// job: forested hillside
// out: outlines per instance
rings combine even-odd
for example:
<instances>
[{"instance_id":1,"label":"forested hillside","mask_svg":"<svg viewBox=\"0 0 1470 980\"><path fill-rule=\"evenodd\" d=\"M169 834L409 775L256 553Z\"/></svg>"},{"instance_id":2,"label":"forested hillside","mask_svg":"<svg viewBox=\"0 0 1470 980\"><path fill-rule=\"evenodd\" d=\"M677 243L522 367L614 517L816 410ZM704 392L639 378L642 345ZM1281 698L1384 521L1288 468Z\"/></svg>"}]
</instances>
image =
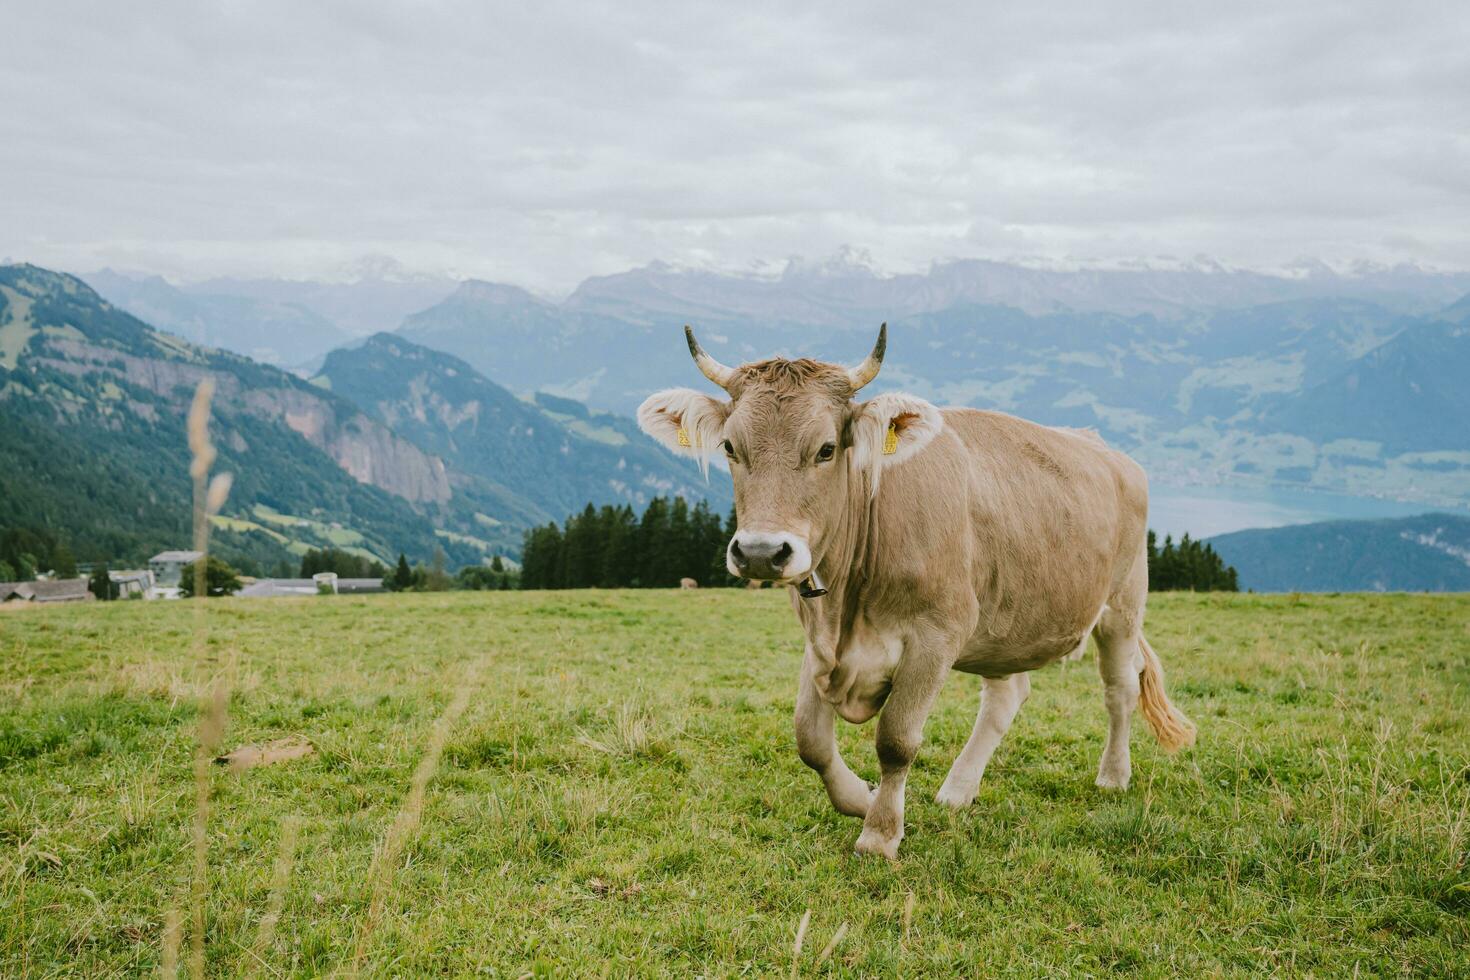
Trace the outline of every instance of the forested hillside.
<instances>
[{"instance_id":1,"label":"forested hillside","mask_svg":"<svg viewBox=\"0 0 1470 980\"><path fill-rule=\"evenodd\" d=\"M1243 531L1217 536L1209 541L1223 558L1238 569L1241 587L1261 591L1470 591L1470 518L1448 514L1427 514L1401 519L1337 521Z\"/></svg>"},{"instance_id":2,"label":"forested hillside","mask_svg":"<svg viewBox=\"0 0 1470 980\"><path fill-rule=\"evenodd\" d=\"M631 419L591 412L578 402L542 395L534 402L523 401L458 358L412 343L400 336L379 333L358 345L331 352L314 382L345 397L392 430L446 461L453 470L487 480L524 504L523 515L538 523L571 512L587 503L643 505L656 495L680 495L692 500L706 498L721 509L730 502L729 478L717 469L706 481L691 462L674 457L641 432Z\"/></svg>"},{"instance_id":3,"label":"forested hillside","mask_svg":"<svg viewBox=\"0 0 1470 980\"><path fill-rule=\"evenodd\" d=\"M401 551L422 562L440 547L456 567L518 550L524 529L589 499L635 503L669 491L728 501L722 483L702 481L695 467L656 447L627 420L591 414L578 404L548 398L543 405L523 403L452 358L383 336L337 358L316 385L241 356L192 345L109 305L78 279L29 266L0 267L0 490L6 505L0 527L31 528L68 544L79 559L135 564L156 551L188 544L190 498L183 416L192 391L205 376L217 383L212 426L220 457L216 468L234 473L234 489L216 528L218 551L250 572L295 565L307 548L333 546L387 563ZM365 411L333 388L346 388L369 409Z\"/></svg>"},{"instance_id":4,"label":"forested hillside","mask_svg":"<svg viewBox=\"0 0 1470 980\"><path fill-rule=\"evenodd\" d=\"M37 528L67 541L78 559L138 563L157 550L188 545L190 499L183 417L197 382L209 376L218 384L211 427L220 453L216 469L233 473L236 481L215 539L220 552L248 569L290 560L308 544L335 544L383 557L401 550L426 558L438 540L429 514L448 505L451 490L442 464L361 415L355 408L290 376L238 356L194 347L106 304L79 279L27 266L0 267L0 487L4 490L6 526ZM464 560L477 560L480 551L444 542Z\"/></svg>"}]
</instances>

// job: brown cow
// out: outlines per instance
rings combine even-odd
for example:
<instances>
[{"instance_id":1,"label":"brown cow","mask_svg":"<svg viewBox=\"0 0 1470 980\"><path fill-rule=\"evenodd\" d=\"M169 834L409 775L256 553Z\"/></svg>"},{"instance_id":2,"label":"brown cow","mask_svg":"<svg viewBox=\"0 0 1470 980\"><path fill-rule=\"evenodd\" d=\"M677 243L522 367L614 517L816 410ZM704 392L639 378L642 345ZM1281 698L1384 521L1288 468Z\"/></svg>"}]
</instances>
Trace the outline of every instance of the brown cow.
<instances>
[{"instance_id":1,"label":"brown cow","mask_svg":"<svg viewBox=\"0 0 1470 980\"><path fill-rule=\"evenodd\" d=\"M936 796L953 808L969 805L994 750L1029 693L1029 672L1080 650L1090 633L1096 640L1110 726L1095 782L1104 789L1126 789L1130 777L1129 724L1135 703L1166 750L1193 744L1194 727L1166 698L1160 661L1141 634L1147 590L1146 540L1147 482L1141 467L1090 432L1048 427L994 412L936 406L897 392L855 403L852 396L877 374L886 346L886 324L870 357L855 369L806 360L773 359L730 368L706 355L686 327L690 350L704 374L729 394L728 402L688 389L663 390L647 399L637 412L642 429L671 448L698 456L722 449L732 471L739 528L727 548L731 574L792 586L792 601L807 638L794 719L801 759L820 774L835 809L865 819L855 849L894 858L903 833L904 784L935 697L951 669L982 676L981 706L973 731ZM881 711L875 740L882 780L874 790L839 757L833 716L861 724Z\"/></svg>"}]
</instances>

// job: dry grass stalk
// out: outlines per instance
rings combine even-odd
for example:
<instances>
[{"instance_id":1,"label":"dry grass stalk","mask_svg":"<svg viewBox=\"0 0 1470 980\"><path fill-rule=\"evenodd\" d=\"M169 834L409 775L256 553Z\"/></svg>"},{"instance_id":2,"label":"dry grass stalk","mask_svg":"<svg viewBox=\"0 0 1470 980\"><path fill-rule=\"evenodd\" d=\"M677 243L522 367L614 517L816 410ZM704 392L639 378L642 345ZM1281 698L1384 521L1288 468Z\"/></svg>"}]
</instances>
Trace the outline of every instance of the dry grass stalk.
<instances>
[{"instance_id":1,"label":"dry grass stalk","mask_svg":"<svg viewBox=\"0 0 1470 980\"><path fill-rule=\"evenodd\" d=\"M255 965L263 964L273 945L277 926L283 909L286 891L294 865L295 854L300 825L300 816L292 815L285 818L282 823L281 837L266 912L261 921L257 936L250 950L253 960L249 975L256 975Z\"/></svg>"},{"instance_id":2,"label":"dry grass stalk","mask_svg":"<svg viewBox=\"0 0 1470 980\"><path fill-rule=\"evenodd\" d=\"M905 901L902 917L902 942L907 943L911 932L912 921L916 898L915 892L910 891Z\"/></svg>"},{"instance_id":3,"label":"dry grass stalk","mask_svg":"<svg viewBox=\"0 0 1470 980\"><path fill-rule=\"evenodd\" d=\"M817 960L817 965L819 966L828 960L845 937L849 928L848 922L844 921L839 927L829 942L824 948Z\"/></svg>"},{"instance_id":4,"label":"dry grass stalk","mask_svg":"<svg viewBox=\"0 0 1470 980\"><path fill-rule=\"evenodd\" d=\"M194 764L195 804L192 832L194 858L191 891L190 967L192 977L204 976L204 952L205 904L208 893L208 845L207 828L210 805L210 769L224 729L227 693L223 677L215 681L210 697L204 705L199 725Z\"/></svg>"},{"instance_id":5,"label":"dry grass stalk","mask_svg":"<svg viewBox=\"0 0 1470 980\"><path fill-rule=\"evenodd\" d=\"M166 980L172 980L177 976L182 924L180 912L176 909L169 909L165 914L161 970L162 977Z\"/></svg>"},{"instance_id":6,"label":"dry grass stalk","mask_svg":"<svg viewBox=\"0 0 1470 980\"><path fill-rule=\"evenodd\" d=\"M799 963L806 933L810 922L811 912L808 908L804 913L799 922L794 939L791 975L793 979L799 975Z\"/></svg>"},{"instance_id":7,"label":"dry grass stalk","mask_svg":"<svg viewBox=\"0 0 1470 980\"><path fill-rule=\"evenodd\" d=\"M201 709L194 763L195 807L192 824L193 862L190 889L190 973L197 978L204 975L205 906L208 893L208 845L207 830L210 800L210 768L225 727L229 687L225 677L217 673ZM217 455L209 437L208 426L214 383L207 377L197 387L187 418L187 438L191 453L190 475L193 483L193 549L201 554L194 567L194 597L207 598L207 565L210 516L222 508L232 483L228 474L220 474L210 483L208 473ZM177 971L179 913L171 909L166 918L164 945L165 975L173 976ZM196 606L193 648L195 667L202 666L206 655L207 625L204 602ZM167 966L172 955L172 970Z\"/></svg>"},{"instance_id":8,"label":"dry grass stalk","mask_svg":"<svg viewBox=\"0 0 1470 980\"><path fill-rule=\"evenodd\" d=\"M477 685L479 666L478 662L468 668L465 676L457 686L455 696L436 723L421 759L411 780L409 792L377 852L369 870L369 879L372 883L372 894L367 914L359 928L353 960L346 972L349 977L357 977L369 941L380 921L392 889L395 870L404 849L420 824L427 787L437 770L443 750L453 726L464 711Z\"/></svg>"}]
</instances>

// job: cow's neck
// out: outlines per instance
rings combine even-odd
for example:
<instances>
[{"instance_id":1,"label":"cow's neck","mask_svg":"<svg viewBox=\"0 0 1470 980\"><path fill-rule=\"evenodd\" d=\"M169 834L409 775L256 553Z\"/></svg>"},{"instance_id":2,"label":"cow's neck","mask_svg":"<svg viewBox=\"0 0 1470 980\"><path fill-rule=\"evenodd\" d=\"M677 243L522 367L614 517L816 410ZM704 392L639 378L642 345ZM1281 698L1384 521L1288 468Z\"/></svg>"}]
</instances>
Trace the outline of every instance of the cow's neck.
<instances>
[{"instance_id":1,"label":"cow's neck","mask_svg":"<svg viewBox=\"0 0 1470 980\"><path fill-rule=\"evenodd\" d=\"M827 595L814 599L796 599L798 613L813 651L829 672L840 661L845 639L850 634L875 562L873 516L876 501L865 473L850 474L846 481L843 505L839 508L840 516L829 534L817 563L817 569L827 588ZM818 687L825 691L825 683L819 678Z\"/></svg>"}]
</instances>

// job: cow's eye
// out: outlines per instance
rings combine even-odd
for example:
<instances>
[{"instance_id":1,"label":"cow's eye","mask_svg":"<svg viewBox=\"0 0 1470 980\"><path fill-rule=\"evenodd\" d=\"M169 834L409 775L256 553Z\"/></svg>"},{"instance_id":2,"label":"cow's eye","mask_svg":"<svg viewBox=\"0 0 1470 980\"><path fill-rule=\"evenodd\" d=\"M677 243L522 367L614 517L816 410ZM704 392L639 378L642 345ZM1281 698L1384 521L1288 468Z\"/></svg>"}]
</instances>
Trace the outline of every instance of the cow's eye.
<instances>
[{"instance_id":1,"label":"cow's eye","mask_svg":"<svg viewBox=\"0 0 1470 980\"><path fill-rule=\"evenodd\" d=\"M735 452L732 444L728 439L723 441L722 447L728 459L735 461Z\"/></svg>"},{"instance_id":2,"label":"cow's eye","mask_svg":"<svg viewBox=\"0 0 1470 980\"><path fill-rule=\"evenodd\" d=\"M831 461L835 453L835 445L829 441L821 446L816 455L816 461L821 462Z\"/></svg>"}]
</instances>

